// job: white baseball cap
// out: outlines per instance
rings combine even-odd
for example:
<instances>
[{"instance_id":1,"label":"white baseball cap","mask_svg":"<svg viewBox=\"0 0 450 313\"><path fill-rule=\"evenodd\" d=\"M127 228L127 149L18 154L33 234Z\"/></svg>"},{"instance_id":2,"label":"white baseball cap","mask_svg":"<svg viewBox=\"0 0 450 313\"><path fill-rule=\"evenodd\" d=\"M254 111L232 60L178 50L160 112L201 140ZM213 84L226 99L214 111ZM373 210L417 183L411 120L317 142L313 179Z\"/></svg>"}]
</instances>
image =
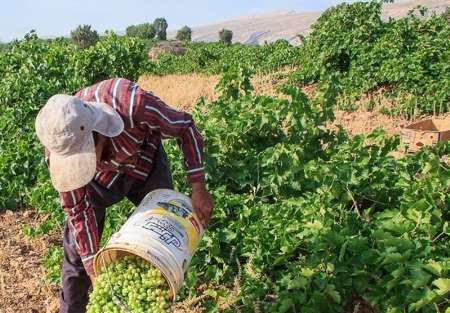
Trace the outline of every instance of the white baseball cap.
<instances>
[{"instance_id":1,"label":"white baseball cap","mask_svg":"<svg viewBox=\"0 0 450 313\"><path fill-rule=\"evenodd\" d=\"M56 190L60 192L67 192L82 187L91 181L96 171L96 155L93 130L108 137L116 137L123 131L124 125L122 118L112 107L105 103L97 102L86 102L77 97L59 94L51 97L45 105L39 112L35 124L37 136L45 147L50 151L50 161L49 169L52 182Z\"/></svg>"}]
</instances>

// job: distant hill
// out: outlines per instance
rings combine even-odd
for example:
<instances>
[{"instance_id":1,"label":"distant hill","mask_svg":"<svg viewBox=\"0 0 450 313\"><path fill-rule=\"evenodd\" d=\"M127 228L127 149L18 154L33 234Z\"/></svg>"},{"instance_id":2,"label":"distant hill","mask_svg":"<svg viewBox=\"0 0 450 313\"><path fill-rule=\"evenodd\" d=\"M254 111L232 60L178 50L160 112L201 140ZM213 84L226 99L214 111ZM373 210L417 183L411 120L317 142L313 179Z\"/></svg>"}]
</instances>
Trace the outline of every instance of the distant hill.
<instances>
[{"instance_id":1,"label":"distant hill","mask_svg":"<svg viewBox=\"0 0 450 313\"><path fill-rule=\"evenodd\" d=\"M241 17L198 27L192 27L193 32L192 37L194 41L218 41L218 32L223 28L233 30L233 42L239 42L249 44L261 44L266 41L271 42L281 38L289 41L294 44L298 43L298 34L307 35L311 26L321 14L321 12L280 11L257 15ZM383 11L383 16L397 18L406 15L408 11L419 5L429 8L430 12L435 12L439 13L444 11L446 7L450 7L450 0L407 0L398 2L391 4L385 4ZM177 31L168 31L168 38L174 38Z\"/></svg>"}]
</instances>

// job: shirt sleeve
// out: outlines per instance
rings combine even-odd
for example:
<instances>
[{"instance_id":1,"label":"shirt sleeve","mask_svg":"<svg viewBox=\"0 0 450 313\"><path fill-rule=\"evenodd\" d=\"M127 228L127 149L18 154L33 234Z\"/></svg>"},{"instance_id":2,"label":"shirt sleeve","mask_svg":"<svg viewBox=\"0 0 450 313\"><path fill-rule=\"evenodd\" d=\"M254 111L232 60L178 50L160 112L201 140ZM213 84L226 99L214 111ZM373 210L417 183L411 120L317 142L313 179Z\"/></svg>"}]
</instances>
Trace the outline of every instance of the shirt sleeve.
<instances>
[{"instance_id":1,"label":"shirt sleeve","mask_svg":"<svg viewBox=\"0 0 450 313\"><path fill-rule=\"evenodd\" d=\"M152 132L160 132L162 138L175 138L184 155L184 163L187 175L187 178L190 183L204 181L205 177L204 168L204 157L203 150L204 144L202 136L196 127L191 115L185 112L178 111L170 107L157 97L150 93L140 89L137 94L138 98L135 116L136 122L146 125Z\"/></svg>"},{"instance_id":2,"label":"shirt sleeve","mask_svg":"<svg viewBox=\"0 0 450 313\"><path fill-rule=\"evenodd\" d=\"M60 197L63 208L68 217L69 235L73 237L77 251L80 256L86 270L89 274L93 274L93 259L99 248L99 239L96 219L94 211L86 192L86 187L82 187L69 192L61 192Z\"/></svg>"}]
</instances>

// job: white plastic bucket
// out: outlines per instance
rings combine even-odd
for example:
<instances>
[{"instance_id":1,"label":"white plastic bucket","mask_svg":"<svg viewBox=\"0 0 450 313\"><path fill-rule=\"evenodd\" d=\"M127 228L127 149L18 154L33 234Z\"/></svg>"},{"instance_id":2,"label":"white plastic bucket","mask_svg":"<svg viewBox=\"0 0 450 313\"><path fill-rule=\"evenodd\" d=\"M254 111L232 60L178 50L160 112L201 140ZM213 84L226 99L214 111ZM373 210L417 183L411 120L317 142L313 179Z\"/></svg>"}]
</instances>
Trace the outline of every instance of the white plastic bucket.
<instances>
[{"instance_id":1,"label":"white plastic bucket","mask_svg":"<svg viewBox=\"0 0 450 313\"><path fill-rule=\"evenodd\" d=\"M113 234L103 249L98 252L94 260L94 268L97 275L104 263L109 263L126 255L134 255L142 258L149 262L161 271L170 286L173 301L184 280L184 274L187 269L201 239L204 231L199 219L193 210L190 198L178 192L168 189L159 189L149 193L143 200L119 231Z\"/></svg>"}]
</instances>

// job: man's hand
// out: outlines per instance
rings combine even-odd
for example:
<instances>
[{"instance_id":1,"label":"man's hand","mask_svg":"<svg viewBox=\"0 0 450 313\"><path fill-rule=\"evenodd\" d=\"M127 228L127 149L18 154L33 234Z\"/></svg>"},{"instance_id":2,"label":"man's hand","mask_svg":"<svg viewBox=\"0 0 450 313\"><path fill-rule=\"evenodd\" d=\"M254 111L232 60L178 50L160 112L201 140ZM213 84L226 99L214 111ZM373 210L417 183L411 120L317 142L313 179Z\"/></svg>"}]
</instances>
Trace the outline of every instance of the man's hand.
<instances>
[{"instance_id":1,"label":"man's hand","mask_svg":"<svg viewBox=\"0 0 450 313\"><path fill-rule=\"evenodd\" d=\"M192 202L193 208L197 214L201 221L204 227L206 228L209 222L210 218L212 214L213 207L214 205L212 197L206 189L204 182L197 182L192 184Z\"/></svg>"}]
</instances>

